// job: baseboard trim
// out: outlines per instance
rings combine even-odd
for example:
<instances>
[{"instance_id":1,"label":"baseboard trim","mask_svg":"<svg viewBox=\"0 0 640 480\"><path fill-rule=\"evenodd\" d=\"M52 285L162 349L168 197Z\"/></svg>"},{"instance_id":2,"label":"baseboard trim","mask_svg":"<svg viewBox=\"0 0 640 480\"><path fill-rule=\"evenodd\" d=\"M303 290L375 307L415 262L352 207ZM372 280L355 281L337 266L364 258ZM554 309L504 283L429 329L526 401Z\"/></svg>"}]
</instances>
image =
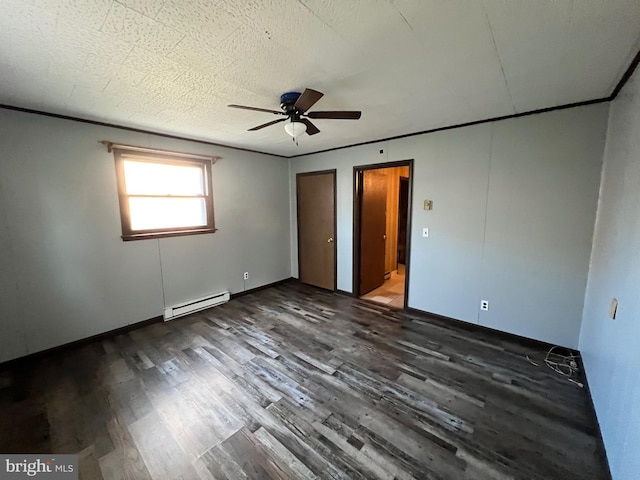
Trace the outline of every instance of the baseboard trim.
<instances>
[{"instance_id":1,"label":"baseboard trim","mask_svg":"<svg viewBox=\"0 0 640 480\"><path fill-rule=\"evenodd\" d=\"M241 292L233 293L231 295L230 301L247 295L255 293L262 290L280 285L296 280L294 277L289 277L284 279L267 284L246 290Z\"/></svg>"},{"instance_id":2,"label":"baseboard trim","mask_svg":"<svg viewBox=\"0 0 640 480\"><path fill-rule=\"evenodd\" d=\"M577 358L579 370L580 369L584 389L588 395L591 413L596 426L597 426L597 430L599 446L604 456L604 461L607 466L608 475L607 480L612 480L612 476L609 462L600 425L593 400L589 385L586 371L581 354Z\"/></svg>"},{"instance_id":3,"label":"baseboard trim","mask_svg":"<svg viewBox=\"0 0 640 480\"><path fill-rule=\"evenodd\" d=\"M163 323L164 320L162 316L155 317L112 330L50 348L13 359L0 363L0 371L5 369L14 368L20 364L28 364L36 361L46 356L60 352L68 349L75 348L86 345L93 342L102 340L119 335L157 323ZM291 277L285 279L231 295L231 300L268 288L276 286L290 281Z\"/></svg>"},{"instance_id":4,"label":"baseboard trim","mask_svg":"<svg viewBox=\"0 0 640 480\"><path fill-rule=\"evenodd\" d=\"M455 326L472 332L479 332L492 335L507 340L514 341L523 346L538 348L549 349L557 345L543 341L530 338L480 325L458 320L454 318L441 315L417 309L407 306L404 310L409 313L423 316L436 321L450 325L453 322L455 322ZM576 355L580 353L577 350L562 346Z\"/></svg>"},{"instance_id":5,"label":"baseboard trim","mask_svg":"<svg viewBox=\"0 0 640 480\"><path fill-rule=\"evenodd\" d=\"M157 323L162 323L164 320L162 316L158 316L152 318L121 327L88 337L84 338L23 356L0 363L0 370L11 368L15 368L15 366L22 363L27 364L39 360L43 357L66 350L86 345L90 343L119 335Z\"/></svg>"}]
</instances>

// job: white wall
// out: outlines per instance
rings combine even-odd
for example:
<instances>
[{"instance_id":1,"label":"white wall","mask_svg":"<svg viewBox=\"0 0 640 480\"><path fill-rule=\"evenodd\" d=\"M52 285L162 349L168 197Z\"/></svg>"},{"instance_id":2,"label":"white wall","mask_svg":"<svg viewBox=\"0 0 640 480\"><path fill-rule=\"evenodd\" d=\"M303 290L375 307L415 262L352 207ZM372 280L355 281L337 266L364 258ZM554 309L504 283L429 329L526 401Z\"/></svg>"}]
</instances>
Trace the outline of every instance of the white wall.
<instances>
[{"instance_id":1,"label":"white wall","mask_svg":"<svg viewBox=\"0 0 640 480\"><path fill-rule=\"evenodd\" d=\"M165 305L221 290L239 291L297 275L295 173L337 167L338 210L338 289L351 291L353 165L415 158L410 307L566 346L577 347L608 107L595 105L412 137L288 160L0 109L0 328L0 362L160 315ZM130 242L121 242L113 157L97 141L105 139L131 144L222 155L213 172L217 234ZM481 315L477 308L482 297L491 301L491 310ZM434 201L434 211L421 210L425 197ZM419 236L423 225L432 228L429 240ZM243 270L252 273L245 286L241 276Z\"/></svg>"},{"instance_id":2,"label":"white wall","mask_svg":"<svg viewBox=\"0 0 640 480\"><path fill-rule=\"evenodd\" d=\"M490 300L490 311L480 313L480 323L496 329L573 348L577 348L591 250L606 129L607 104L568 110L494 123L491 164L481 283L481 296Z\"/></svg>"},{"instance_id":3,"label":"white wall","mask_svg":"<svg viewBox=\"0 0 640 480\"><path fill-rule=\"evenodd\" d=\"M0 303L0 362L162 315L164 306L222 290L234 293L289 277L288 163L285 159L30 114L0 110ZM223 156L213 169L216 234L125 242L120 239L120 222L113 156L100 144L99 140ZM250 279L245 283L241 276L244 271L250 271Z\"/></svg>"},{"instance_id":4,"label":"white wall","mask_svg":"<svg viewBox=\"0 0 640 480\"><path fill-rule=\"evenodd\" d=\"M606 449L613 478L617 480L636 480L640 474L640 352L638 340L640 336L640 72L636 72L611 106L598 211L580 341L580 345L590 388ZM620 301L615 321L608 318L610 300L615 297Z\"/></svg>"},{"instance_id":5,"label":"white wall","mask_svg":"<svg viewBox=\"0 0 640 480\"><path fill-rule=\"evenodd\" d=\"M353 166L408 159L415 159L409 297L410 307L552 343L577 348L597 200L601 161L606 131L607 105L600 104L479 125L290 159L292 273L297 277L297 249L295 203L295 177L296 173L337 168L337 223L338 289L352 292L352 274ZM480 299L490 300L490 311L479 314ZM433 199L433 211L422 211L423 199ZM422 226L431 228L429 239L421 236Z\"/></svg>"}]
</instances>

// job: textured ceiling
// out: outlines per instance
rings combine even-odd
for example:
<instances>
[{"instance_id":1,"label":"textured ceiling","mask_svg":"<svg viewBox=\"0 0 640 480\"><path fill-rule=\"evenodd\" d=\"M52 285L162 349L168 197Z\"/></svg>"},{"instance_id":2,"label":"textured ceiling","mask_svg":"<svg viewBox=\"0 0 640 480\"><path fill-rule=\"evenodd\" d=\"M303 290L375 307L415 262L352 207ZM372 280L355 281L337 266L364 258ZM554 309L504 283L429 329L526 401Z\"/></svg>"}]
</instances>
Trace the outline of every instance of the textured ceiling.
<instances>
[{"instance_id":1,"label":"textured ceiling","mask_svg":"<svg viewBox=\"0 0 640 480\"><path fill-rule=\"evenodd\" d=\"M0 0L0 103L124 125L288 156L489 118L609 96L640 46L640 1L634 0L375 0ZM230 102L278 110L280 93L309 87L326 93L312 110L363 110L360 121L313 120L322 132L312 137L303 135L296 146L280 125L249 133L248 128L275 119L268 114L226 108Z\"/></svg>"}]
</instances>

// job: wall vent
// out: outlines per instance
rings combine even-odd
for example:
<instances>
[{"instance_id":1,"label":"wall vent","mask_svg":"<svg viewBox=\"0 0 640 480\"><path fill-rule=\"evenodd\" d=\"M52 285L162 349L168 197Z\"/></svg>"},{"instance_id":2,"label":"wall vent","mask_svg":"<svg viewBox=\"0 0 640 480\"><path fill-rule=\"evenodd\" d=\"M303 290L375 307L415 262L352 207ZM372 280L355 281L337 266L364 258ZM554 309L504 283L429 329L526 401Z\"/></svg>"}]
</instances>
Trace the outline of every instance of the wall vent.
<instances>
[{"instance_id":1,"label":"wall vent","mask_svg":"<svg viewBox=\"0 0 640 480\"><path fill-rule=\"evenodd\" d=\"M166 321L170 320L199 311L228 302L230 298L229 292L222 292L217 294L193 300L165 308L164 313L164 320Z\"/></svg>"}]
</instances>

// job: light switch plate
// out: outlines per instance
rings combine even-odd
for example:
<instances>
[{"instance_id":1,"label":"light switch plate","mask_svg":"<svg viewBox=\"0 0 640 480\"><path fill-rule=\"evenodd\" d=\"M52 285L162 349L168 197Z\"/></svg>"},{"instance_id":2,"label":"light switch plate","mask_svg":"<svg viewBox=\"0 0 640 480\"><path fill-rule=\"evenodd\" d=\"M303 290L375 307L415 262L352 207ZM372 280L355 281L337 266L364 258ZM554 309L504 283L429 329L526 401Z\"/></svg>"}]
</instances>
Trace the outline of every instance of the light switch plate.
<instances>
[{"instance_id":1,"label":"light switch plate","mask_svg":"<svg viewBox=\"0 0 640 480\"><path fill-rule=\"evenodd\" d=\"M424 200L424 207L423 205L424 210L431 210L432 208L432 201L430 200Z\"/></svg>"},{"instance_id":2,"label":"light switch plate","mask_svg":"<svg viewBox=\"0 0 640 480\"><path fill-rule=\"evenodd\" d=\"M425 227L424 229L423 227L423 231L422 233L423 237L429 237L429 228Z\"/></svg>"}]
</instances>

